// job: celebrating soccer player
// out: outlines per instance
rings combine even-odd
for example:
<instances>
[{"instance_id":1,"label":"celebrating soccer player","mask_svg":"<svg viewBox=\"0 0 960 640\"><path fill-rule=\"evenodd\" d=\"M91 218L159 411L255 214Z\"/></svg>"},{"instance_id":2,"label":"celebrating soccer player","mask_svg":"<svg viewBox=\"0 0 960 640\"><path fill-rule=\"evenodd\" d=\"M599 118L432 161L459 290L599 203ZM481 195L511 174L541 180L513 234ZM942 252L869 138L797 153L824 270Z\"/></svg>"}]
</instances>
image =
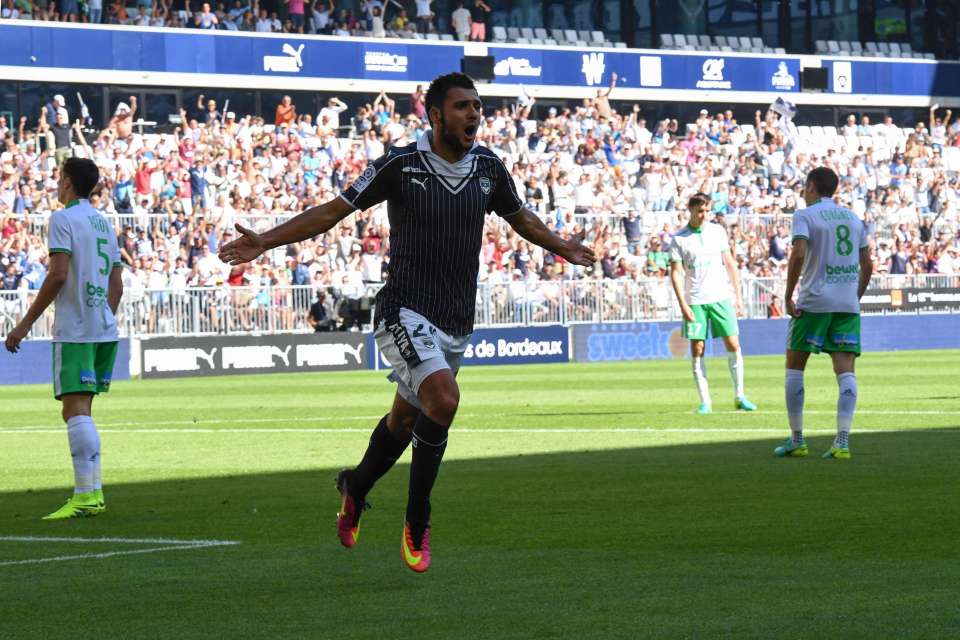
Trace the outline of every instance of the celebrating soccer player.
<instances>
[{"instance_id":1,"label":"celebrating soccer player","mask_svg":"<svg viewBox=\"0 0 960 640\"><path fill-rule=\"evenodd\" d=\"M109 391L117 350L118 333L115 314L123 292L121 276L122 269L117 241L109 221L90 205L87 198L99 181L99 169L90 159L70 158L64 162L58 186L58 198L67 207L52 214L49 227L49 270L36 298L21 321L6 337L5 347L14 354L33 325L51 303L55 303L53 339L53 379L55 399L62 401L62 417L66 423L75 479L74 493L61 508L44 518L52 520L97 515L105 510L101 479L100 439L91 415L93 395Z\"/></svg>"},{"instance_id":2,"label":"celebrating soccer player","mask_svg":"<svg viewBox=\"0 0 960 640\"><path fill-rule=\"evenodd\" d=\"M390 225L390 277L377 296L375 339L393 370L388 378L398 385L392 408L374 429L358 467L341 471L335 482L342 498L337 523L339 539L345 547L355 546L368 492L413 441L408 497L401 547L402 559L411 570L423 573L430 565L430 496L447 443L448 432L459 404L459 390L455 378L473 329L482 230L486 213L492 211L503 217L522 237L578 265L589 266L596 261L594 253L577 239L565 240L551 232L519 199L508 171L496 154L475 144L483 106L471 78L455 72L435 78L426 93L426 106L432 129L414 146L395 148L371 164L340 197L316 207L261 235L237 225L242 237L222 248L221 259L234 265L249 261L269 249L322 234L357 209L363 210L387 200Z\"/></svg>"},{"instance_id":3,"label":"celebrating soccer player","mask_svg":"<svg viewBox=\"0 0 960 640\"><path fill-rule=\"evenodd\" d=\"M803 457L809 453L803 435L804 371L810 353L830 353L839 388L836 424L837 434L833 444L823 458L850 459L848 439L857 400L858 390L854 369L855 359L861 352L859 302L870 281L872 265L865 226L854 213L838 205L831 198L838 187L839 177L829 167L818 167L808 174L803 197L811 205L793 215L793 246L789 261L785 298L790 319L786 357L785 397L791 435L774 453L781 457ZM792 299L799 282L798 301Z\"/></svg>"},{"instance_id":4,"label":"celebrating soccer player","mask_svg":"<svg viewBox=\"0 0 960 640\"><path fill-rule=\"evenodd\" d=\"M714 338L722 338L728 354L728 364L734 388L734 404L736 409L753 412L757 407L744 396L744 366L739 342L737 317L743 310L741 290L735 263L730 252L727 233L721 224L704 223L710 204L709 196L698 192L688 201L689 219L687 226L673 236L670 247L671 282L683 315L683 336L690 341L694 379L700 399L698 414L710 414L712 407L704 361L705 341L709 335ZM685 285L681 280L681 272L685 273Z\"/></svg>"}]
</instances>

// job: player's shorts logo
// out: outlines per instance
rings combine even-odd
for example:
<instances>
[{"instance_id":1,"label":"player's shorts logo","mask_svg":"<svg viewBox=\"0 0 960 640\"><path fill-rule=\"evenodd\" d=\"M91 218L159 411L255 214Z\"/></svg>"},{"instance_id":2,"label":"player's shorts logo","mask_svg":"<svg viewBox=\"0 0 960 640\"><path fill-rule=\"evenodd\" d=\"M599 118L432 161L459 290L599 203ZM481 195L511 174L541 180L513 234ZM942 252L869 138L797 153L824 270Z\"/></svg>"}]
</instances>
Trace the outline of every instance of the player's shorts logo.
<instances>
[{"instance_id":1,"label":"player's shorts logo","mask_svg":"<svg viewBox=\"0 0 960 640\"><path fill-rule=\"evenodd\" d=\"M491 180L486 177L479 177L479 183L480 187L483 194L488 195L491 191Z\"/></svg>"}]
</instances>

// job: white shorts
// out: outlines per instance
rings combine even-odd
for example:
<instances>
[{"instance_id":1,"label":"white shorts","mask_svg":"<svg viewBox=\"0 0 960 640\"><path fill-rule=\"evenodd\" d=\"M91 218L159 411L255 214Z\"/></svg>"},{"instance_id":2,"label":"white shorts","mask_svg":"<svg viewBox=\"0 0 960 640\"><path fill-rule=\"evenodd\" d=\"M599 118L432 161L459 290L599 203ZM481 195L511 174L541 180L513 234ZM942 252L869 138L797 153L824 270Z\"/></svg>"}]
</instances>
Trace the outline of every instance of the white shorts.
<instances>
[{"instance_id":1,"label":"white shorts","mask_svg":"<svg viewBox=\"0 0 960 640\"><path fill-rule=\"evenodd\" d=\"M398 384L398 392L408 403L422 410L417 395L421 384L430 375L442 369L450 369L456 377L464 352L470 340L470 336L453 337L436 327L423 316L407 308L400 308L399 321L390 322L387 318L381 321L374 335L378 348L393 369L387 378Z\"/></svg>"}]
</instances>

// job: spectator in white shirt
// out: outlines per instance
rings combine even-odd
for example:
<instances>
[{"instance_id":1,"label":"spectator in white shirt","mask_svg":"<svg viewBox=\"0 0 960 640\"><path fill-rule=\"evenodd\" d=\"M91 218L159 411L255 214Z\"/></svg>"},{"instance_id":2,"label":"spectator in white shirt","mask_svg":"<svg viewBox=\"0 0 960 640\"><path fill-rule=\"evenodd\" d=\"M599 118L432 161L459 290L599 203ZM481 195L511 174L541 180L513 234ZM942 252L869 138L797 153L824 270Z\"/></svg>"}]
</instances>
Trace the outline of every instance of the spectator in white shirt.
<instances>
[{"instance_id":1,"label":"spectator in white shirt","mask_svg":"<svg viewBox=\"0 0 960 640\"><path fill-rule=\"evenodd\" d=\"M471 23L470 11L464 7L463 2L458 2L457 9L452 12L451 17L451 22L458 39L464 41L468 40L470 35Z\"/></svg>"},{"instance_id":2,"label":"spectator in white shirt","mask_svg":"<svg viewBox=\"0 0 960 640\"><path fill-rule=\"evenodd\" d=\"M318 117L318 122L323 122L324 116L327 116L327 123L335 132L340 126L339 115L349 107L336 97L331 97L328 101L328 105L321 110Z\"/></svg>"}]
</instances>

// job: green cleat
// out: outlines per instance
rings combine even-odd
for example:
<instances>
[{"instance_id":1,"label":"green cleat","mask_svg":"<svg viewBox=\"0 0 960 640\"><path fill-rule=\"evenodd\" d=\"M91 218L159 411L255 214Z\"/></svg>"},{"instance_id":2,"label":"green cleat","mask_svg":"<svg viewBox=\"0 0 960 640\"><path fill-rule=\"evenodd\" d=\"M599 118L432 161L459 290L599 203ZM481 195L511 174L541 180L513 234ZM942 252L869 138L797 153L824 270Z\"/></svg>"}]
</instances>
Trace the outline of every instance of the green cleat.
<instances>
[{"instance_id":1,"label":"green cleat","mask_svg":"<svg viewBox=\"0 0 960 640\"><path fill-rule=\"evenodd\" d=\"M105 506L98 502L95 492L86 492L88 493L75 494L59 509L43 518L45 520L56 520L85 517L94 516L105 510Z\"/></svg>"},{"instance_id":2,"label":"green cleat","mask_svg":"<svg viewBox=\"0 0 960 640\"><path fill-rule=\"evenodd\" d=\"M712 411L711 405L707 404L701 404L698 408L696 412L699 415L709 415Z\"/></svg>"},{"instance_id":3,"label":"green cleat","mask_svg":"<svg viewBox=\"0 0 960 640\"><path fill-rule=\"evenodd\" d=\"M757 406L750 401L744 396L741 396L735 399L735 409L745 411L751 412L757 410Z\"/></svg>"},{"instance_id":4,"label":"green cleat","mask_svg":"<svg viewBox=\"0 0 960 640\"><path fill-rule=\"evenodd\" d=\"M848 447L840 447L832 446L829 450L823 454L822 459L837 459L850 460L851 455Z\"/></svg>"},{"instance_id":5,"label":"green cleat","mask_svg":"<svg viewBox=\"0 0 960 640\"><path fill-rule=\"evenodd\" d=\"M803 440L798 444L793 442L792 438L788 437L783 444L775 448L774 453L777 457L804 457L808 455L809 451L807 444Z\"/></svg>"},{"instance_id":6,"label":"green cleat","mask_svg":"<svg viewBox=\"0 0 960 640\"><path fill-rule=\"evenodd\" d=\"M98 489L93 492L97 502L97 513L102 513L106 511L105 501L103 491L102 489Z\"/></svg>"}]
</instances>

